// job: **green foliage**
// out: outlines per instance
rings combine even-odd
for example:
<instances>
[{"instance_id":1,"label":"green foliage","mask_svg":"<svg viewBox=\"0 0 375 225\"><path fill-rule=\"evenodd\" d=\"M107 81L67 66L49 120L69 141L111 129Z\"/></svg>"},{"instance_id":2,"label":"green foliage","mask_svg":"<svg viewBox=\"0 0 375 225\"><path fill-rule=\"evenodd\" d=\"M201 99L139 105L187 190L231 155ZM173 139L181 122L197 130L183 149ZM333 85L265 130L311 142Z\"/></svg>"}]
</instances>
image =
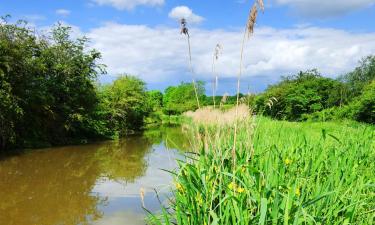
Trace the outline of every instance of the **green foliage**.
<instances>
[{"instance_id":1,"label":"green foliage","mask_svg":"<svg viewBox=\"0 0 375 225\"><path fill-rule=\"evenodd\" d=\"M375 180L373 175L375 154L373 141L375 132L374 127L355 123L294 123L258 118L254 135L250 135L253 131L252 125L246 122L239 124L238 141L235 164L231 152L233 145L233 127L220 126L219 128L194 127L190 141L197 146L191 150L198 153L187 155L187 159L179 162L178 170L172 171L175 181L175 188L170 206L162 211L161 215L150 215L150 224L314 224L373 224L375 217L374 184Z\"/></svg>"},{"instance_id":2,"label":"green foliage","mask_svg":"<svg viewBox=\"0 0 375 225\"><path fill-rule=\"evenodd\" d=\"M10 24L5 21L0 26L0 120L0 144L2 148L11 147L29 147L37 145L62 144L78 140L98 137L89 126L91 114L97 103L97 99L93 82L98 74L103 72L101 65L97 64L100 54L94 50L85 51L86 38L74 39L70 37L70 28L59 25L52 30L51 34L39 37L23 23Z\"/></svg>"},{"instance_id":3,"label":"green foliage","mask_svg":"<svg viewBox=\"0 0 375 225\"><path fill-rule=\"evenodd\" d=\"M103 86L99 90L100 102L99 106L100 108L101 120L106 121L106 126L113 135L123 136L136 130L138 130L143 127L145 118L148 114L150 110L148 103L148 96L145 87L145 83L141 80L133 76L125 75L120 77L111 84Z\"/></svg>"},{"instance_id":4,"label":"green foliage","mask_svg":"<svg viewBox=\"0 0 375 225\"><path fill-rule=\"evenodd\" d=\"M295 121L301 120L303 114L308 114L320 111L324 109L339 105L340 105L342 98L341 100L340 90L342 90L343 86L341 82L328 78L323 77L315 70L311 70L313 71L301 72L298 75L284 78L280 83L269 87L265 92L256 97L255 101L253 101L255 105L253 106L257 112L262 112L267 115L277 119L283 119Z\"/></svg>"},{"instance_id":5,"label":"green foliage","mask_svg":"<svg viewBox=\"0 0 375 225\"><path fill-rule=\"evenodd\" d=\"M159 91L157 90L147 91L147 98L149 107L153 110L151 111L156 111L160 110L163 106L163 94Z\"/></svg>"},{"instance_id":6,"label":"green foliage","mask_svg":"<svg viewBox=\"0 0 375 225\"><path fill-rule=\"evenodd\" d=\"M337 120L348 119L368 123L375 124L375 81L365 87L363 93L352 100L352 102L342 107L333 107L316 113L304 115L304 119L312 121L320 121Z\"/></svg>"},{"instance_id":7,"label":"green foliage","mask_svg":"<svg viewBox=\"0 0 375 225\"><path fill-rule=\"evenodd\" d=\"M340 80L347 84L347 91L346 96L347 94L349 98L353 98L361 94L365 86L366 86L370 83L375 79L375 58L374 54L364 58L360 63L360 64L354 71L347 74L339 78L339 80Z\"/></svg>"},{"instance_id":8,"label":"green foliage","mask_svg":"<svg viewBox=\"0 0 375 225\"><path fill-rule=\"evenodd\" d=\"M164 106L163 110L165 114L171 115L180 114L187 111L192 110L196 110L198 107L196 100L195 94L194 87L192 83L181 83L181 85L168 87L165 92L163 99L163 106ZM204 102L205 98L204 94L205 90L204 87L204 83L199 81L200 82L196 82L196 87L200 102Z\"/></svg>"}]
</instances>

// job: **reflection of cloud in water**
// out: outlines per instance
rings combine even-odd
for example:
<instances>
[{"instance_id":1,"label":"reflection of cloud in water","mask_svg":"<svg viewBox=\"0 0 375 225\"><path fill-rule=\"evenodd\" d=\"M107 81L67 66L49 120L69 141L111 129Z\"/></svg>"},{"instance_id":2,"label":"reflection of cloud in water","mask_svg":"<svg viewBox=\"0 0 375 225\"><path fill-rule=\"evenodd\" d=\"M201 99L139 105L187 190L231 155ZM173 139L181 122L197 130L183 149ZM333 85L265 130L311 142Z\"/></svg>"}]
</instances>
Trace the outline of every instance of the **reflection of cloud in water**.
<instances>
[{"instance_id":1,"label":"reflection of cloud in water","mask_svg":"<svg viewBox=\"0 0 375 225\"><path fill-rule=\"evenodd\" d=\"M104 216L104 217L99 220L94 222L93 225L144 225L145 223L145 215L140 213L140 214L135 213L130 211L122 211L120 212L116 212L112 214Z\"/></svg>"},{"instance_id":2,"label":"reflection of cloud in water","mask_svg":"<svg viewBox=\"0 0 375 225\"><path fill-rule=\"evenodd\" d=\"M0 159L0 204L0 224L28 225L33 224L67 224L71 225L102 224L112 225L123 224L145 224L143 219L147 213L141 208L140 189L144 188L146 192L145 199L145 207L154 212L161 208L153 190L155 187L160 194L161 201L165 201L165 197L170 189L171 175L160 169L172 170L176 167L175 158L180 156L176 150L167 150L167 147L182 149L186 144L179 127L171 128L162 127L146 131L143 135L133 136L119 140L76 146L69 146L30 151L22 154ZM173 147L165 142L174 143Z\"/></svg>"},{"instance_id":3,"label":"reflection of cloud in water","mask_svg":"<svg viewBox=\"0 0 375 225\"><path fill-rule=\"evenodd\" d=\"M156 189L162 202L166 200L165 196L169 193L172 179L171 174L161 169L172 170L176 168L176 163L174 159L181 155L175 150L167 150L164 145L164 143L159 144L161 145L153 146L153 152L143 159L147 161L147 169L145 175L134 180L119 179L118 178L114 180L107 177L103 177L98 179L92 191L93 194L97 194L100 196L108 198L108 205L100 207L106 217L106 215L119 211L119 210L128 212L139 213L141 218L144 218L145 214L141 206L140 190L142 187L145 191L145 205L148 210L155 211L160 209L160 204L154 191ZM119 217L116 213L116 218ZM108 222L107 224L113 224Z\"/></svg>"},{"instance_id":4,"label":"reflection of cloud in water","mask_svg":"<svg viewBox=\"0 0 375 225\"><path fill-rule=\"evenodd\" d=\"M139 178L132 182L126 180L112 180L108 178L102 178L97 181L92 191L93 192L103 196L107 196L111 198L122 197L130 197L139 196L140 189L143 188L148 192L153 192L154 187L161 192L167 192L172 179L171 175L167 172L160 169L172 170L176 168L176 164L174 160L178 154L175 150L166 150L163 145L158 145L160 146L155 146L154 151L151 155L148 156L147 161L148 167L145 175Z\"/></svg>"}]
</instances>

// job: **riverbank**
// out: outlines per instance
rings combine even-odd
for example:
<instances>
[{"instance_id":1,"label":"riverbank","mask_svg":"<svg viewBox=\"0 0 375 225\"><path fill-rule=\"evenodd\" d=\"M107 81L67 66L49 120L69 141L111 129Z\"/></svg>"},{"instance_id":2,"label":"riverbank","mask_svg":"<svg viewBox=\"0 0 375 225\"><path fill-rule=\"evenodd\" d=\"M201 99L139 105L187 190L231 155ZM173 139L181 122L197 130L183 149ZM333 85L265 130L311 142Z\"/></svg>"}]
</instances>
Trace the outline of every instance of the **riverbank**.
<instances>
[{"instance_id":1,"label":"riverbank","mask_svg":"<svg viewBox=\"0 0 375 225\"><path fill-rule=\"evenodd\" d=\"M153 224L264 224L299 224L303 222L307 224L372 224L375 218L373 211L375 207L374 194L375 177L373 173L375 156L374 147L375 127L355 122L322 122L318 123L308 122L303 123L276 121L260 117L254 120L251 116L238 122L237 144L234 152L234 124L190 124L194 155L188 155L187 162L179 162L178 172L174 176L175 184L174 199L169 210L165 209L161 216L151 214L150 219Z\"/></svg>"}]
</instances>

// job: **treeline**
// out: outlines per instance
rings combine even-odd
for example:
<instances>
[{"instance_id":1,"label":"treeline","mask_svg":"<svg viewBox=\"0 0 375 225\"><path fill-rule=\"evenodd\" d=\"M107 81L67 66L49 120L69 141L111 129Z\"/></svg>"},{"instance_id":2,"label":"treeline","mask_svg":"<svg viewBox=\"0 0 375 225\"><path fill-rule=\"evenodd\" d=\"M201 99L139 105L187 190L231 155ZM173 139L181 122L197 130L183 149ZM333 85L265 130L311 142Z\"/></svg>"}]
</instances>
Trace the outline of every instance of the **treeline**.
<instances>
[{"instance_id":1,"label":"treeline","mask_svg":"<svg viewBox=\"0 0 375 225\"><path fill-rule=\"evenodd\" d=\"M32 147L40 145L57 144L64 144L88 138L97 138L99 134L95 132L94 113L98 103L94 81L97 75L103 72L103 67L97 62L101 54L94 50L85 52L85 45L87 41L85 38L73 39L69 36L70 28L59 26L55 27L49 35L38 35L24 23L8 24L4 18L0 26L0 145L2 149L13 147Z\"/></svg>"},{"instance_id":2,"label":"treeline","mask_svg":"<svg viewBox=\"0 0 375 225\"><path fill-rule=\"evenodd\" d=\"M97 76L105 73L105 67L97 62L101 57L100 53L94 50L87 51L87 38L72 38L70 34L70 28L58 25L48 34L40 35L28 28L26 23L20 22L14 24L8 23L4 17L0 25L0 149L37 147L75 143L84 143L91 140L105 139L123 135L133 132L142 128L144 119L152 110L147 101L148 97L144 82L134 77L128 76L122 76L111 85L96 85Z\"/></svg>"},{"instance_id":3,"label":"treeline","mask_svg":"<svg viewBox=\"0 0 375 225\"><path fill-rule=\"evenodd\" d=\"M323 121L348 119L366 123L375 124L375 56L369 56L360 61L359 66L352 71L335 79L322 76L317 70L311 70L303 72L290 76L282 77L281 81L268 87L264 92L257 94L240 94L239 98L241 103L249 106L255 114L267 116L278 120L299 121ZM194 90L192 84L180 84L182 85L167 88L164 95L162 108L164 113L170 115L180 114L186 111L196 109L196 101L194 97ZM205 91L202 82L198 82L198 86L201 105L206 106L212 106L216 104L217 108L226 109L232 107L236 104L236 96L231 96L227 95L214 97L204 95Z\"/></svg>"},{"instance_id":4,"label":"treeline","mask_svg":"<svg viewBox=\"0 0 375 225\"><path fill-rule=\"evenodd\" d=\"M248 96L251 108L256 112L273 118L282 120L299 121L309 120L320 121L346 119L375 124L375 56L368 56L361 61L359 66L353 71L336 79L327 78L322 76L317 70L302 72L294 76L285 77L277 84L270 86L262 93L258 95Z\"/></svg>"},{"instance_id":5,"label":"treeline","mask_svg":"<svg viewBox=\"0 0 375 225\"><path fill-rule=\"evenodd\" d=\"M3 19L0 26L0 149L49 146L73 143L82 143L94 140L120 137L141 129L147 124L160 123L184 112L197 109L194 87L192 83L181 83L180 85L168 87L163 93L159 91L147 91L143 81L133 76L123 75L110 84L101 85L97 84L97 76L105 73L105 66L98 63L101 56L96 50L87 51L87 38L71 38L70 28L57 25L48 35L38 35L23 23L12 24ZM270 86L262 93L255 95L240 95L241 102L248 105L258 114L262 114L276 119L293 121L314 120L329 120L346 118L369 123L375 123L375 56L369 56L362 61L359 67L352 72L337 79L323 77L315 70L300 73L294 76L285 77L277 84ZM196 88L201 106L215 106L225 109L236 104L236 96L205 96L204 82L196 82Z\"/></svg>"}]
</instances>

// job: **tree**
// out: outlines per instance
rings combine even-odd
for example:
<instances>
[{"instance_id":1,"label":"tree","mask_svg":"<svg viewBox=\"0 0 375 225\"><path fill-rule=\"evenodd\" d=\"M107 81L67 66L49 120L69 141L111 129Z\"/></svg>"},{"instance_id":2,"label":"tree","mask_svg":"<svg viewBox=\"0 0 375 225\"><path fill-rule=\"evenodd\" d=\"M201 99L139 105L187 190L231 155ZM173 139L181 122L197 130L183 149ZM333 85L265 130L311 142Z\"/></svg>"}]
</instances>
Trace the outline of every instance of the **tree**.
<instances>
[{"instance_id":1,"label":"tree","mask_svg":"<svg viewBox=\"0 0 375 225\"><path fill-rule=\"evenodd\" d=\"M166 89L163 99L163 106L164 106L163 110L166 114L170 115L179 114L191 110L196 110L198 107L196 100L195 94L194 87L192 83L182 83L177 86L171 86ZM199 80L196 84L197 91L199 100L203 102L205 98L204 94L205 90L204 87L204 83Z\"/></svg>"},{"instance_id":2,"label":"tree","mask_svg":"<svg viewBox=\"0 0 375 225\"><path fill-rule=\"evenodd\" d=\"M100 108L102 116L102 120L108 120L107 127L114 132L117 132L119 136L123 136L129 133L141 129L144 123L144 118L148 115L149 111L147 103L147 97L145 83L141 80L133 76L127 75L122 75L116 80L112 84L103 86L100 91Z\"/></svg>"},{"instance_id":3,"label":"tree","mask_svg":"<svg viewBox=\"0 0 375 225\"><path fill-rule=\"evenodd\" d=\"M281 82L268 88L265 92L256 97L254 109L255 108L257 112L262 112L265 114L277 119L283 119L296 121L297 120L301 120L303 114L308 114L320 111L327 108L340 105L340 92L342 85L340 82L329 78L322 77L315 69L311 71L301 72L294 76L284 77Z\"/></svg>"},{"instance_id":4,"label":"tree","mask_svg":"<svg viewBox=\"0 0 375 225\"><path fill-rule=\"evenodd\" d=\"M0 25L0 120L0 145L3 149L10 147L34 147L40 145L63 144L79 140L92 138L97 136L89 126L92 113L98 102L94 86L94 82L98 74L104 72L101 65L96 62L101 56L96 50L87 50L86 46L87 38L81 38L75 39L70 36L70 28L58 25L52 29L51 33L43 36L37 36L34 31L28 28L26 23L22 22L10 25L5 19Z\"/></svg>"},{"instance_id":5,"label":"tree","mask_svg":"<svg viewBox=\"0 0 375 225\"><path fill-rule=\"evenodd\" d=\"M163 96L162 92L161 92L157 90L147 91L147 96L148 104L150 108L152 111L156 111L160 110L163 106Z\"/></svg>"},{"instance_id":6,"label":"tree","mask_svg":"<svg viewBox=\"0 0 375 225\"><path fill-rule=\"evenodd\" d=\"M360 65L353 71L339 78L339 80L344 81L342 82L346 83L348 88L347 93L350 98L353 98L360 95L365 86L369 85L375 78L375 55L371 55L364 58L360 61Z\"/></svg>"}]
</instances>

